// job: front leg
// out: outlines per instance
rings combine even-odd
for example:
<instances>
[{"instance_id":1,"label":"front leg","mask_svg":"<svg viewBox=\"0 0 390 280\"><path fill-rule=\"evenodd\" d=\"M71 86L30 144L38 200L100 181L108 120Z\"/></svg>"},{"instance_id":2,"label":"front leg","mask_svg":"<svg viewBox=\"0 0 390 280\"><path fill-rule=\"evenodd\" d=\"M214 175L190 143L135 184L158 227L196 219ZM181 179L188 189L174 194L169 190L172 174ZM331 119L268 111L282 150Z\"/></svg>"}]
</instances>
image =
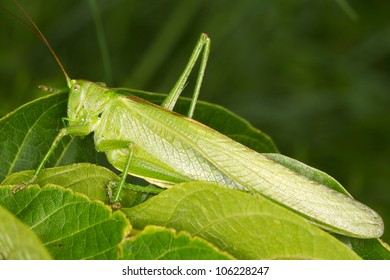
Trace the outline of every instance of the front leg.
<instances>
[{"instance_id":1,"label":"front leg","mask_svg":"<svg viewBox=\"0 0 390 280\"><path fill-rule=\"evenodd\" d=\"M62 139L64 137L68 135L75 136L83 136L87 135L91 132L91 128L88 124L87 126L73 126L62 128L54 140L48 151L39 165L35 171L33 176L31 180L25 184L28 184L26 185L32 184L35 182L38 177L40 173L51 156Z\"/></svg>"},{"instance_id":2,"label":"front leg","mask_svg":"<svg viewBox=\"0 0 390 280\"><path fill-rule=\"evenodd\" d=\"M34 184L38 176L51 156L61 140L62 140L63 137L67 135L67 132L65 128L62 128L56 137L48 151L39 165L35 171L33 176L29 182L28 181L27 185Z\"/></svg>"}]
</instances>

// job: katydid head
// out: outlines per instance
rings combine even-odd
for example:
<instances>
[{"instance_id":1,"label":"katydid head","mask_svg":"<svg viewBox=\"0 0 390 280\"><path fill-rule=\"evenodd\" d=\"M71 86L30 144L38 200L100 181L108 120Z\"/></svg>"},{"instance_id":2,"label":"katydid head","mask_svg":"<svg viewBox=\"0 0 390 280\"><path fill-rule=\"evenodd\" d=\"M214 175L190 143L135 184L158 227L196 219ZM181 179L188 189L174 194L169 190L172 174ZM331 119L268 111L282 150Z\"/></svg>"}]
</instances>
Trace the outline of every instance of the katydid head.
<instances>
[{"instance_id":1,"label":"katydid head","mask_svg":"<svg viewBox=\"0 0 390 280\"><path fill-rule=\"evenodd\" d=\"M95 126L98 122L99 116L103 111L105 106L111 97L110 89L92 82L84 80L69 80L68 83L69 90L68 109L68 118L69 126L79 126L88 127L88 133L93 131Z\"/></svg>"}]
</instances>

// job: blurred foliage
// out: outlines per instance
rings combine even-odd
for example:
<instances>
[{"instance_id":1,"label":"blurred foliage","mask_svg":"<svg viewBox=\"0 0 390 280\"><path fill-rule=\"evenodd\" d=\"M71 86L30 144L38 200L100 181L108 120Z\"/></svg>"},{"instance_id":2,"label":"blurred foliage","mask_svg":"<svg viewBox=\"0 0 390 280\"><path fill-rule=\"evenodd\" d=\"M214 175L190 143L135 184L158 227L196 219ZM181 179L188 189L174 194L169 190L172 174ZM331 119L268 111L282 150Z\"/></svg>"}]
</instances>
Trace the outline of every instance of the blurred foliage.
<instances>
[{"instance_id":1,"label":"blurred foliage","mask_svg":"<svg viewBox=\"0 0 390 280\"><path fill-rule=\"evenodd\" d=\"M94 17L88 0L50 1L22 1L23 5L36 22L52 45L71 77L102 81L113 87L128 87L158 92L168 92L179 76L201 31L208 33L212 40L211 53L201 95L201 99L222 105L239 114L270 135L283 153L329 173L341 182L353 196L374 208L385 218L385 224L390 225L390 125L390 78L390 22L388 14L390 3L386 1L372 3L362 0L349 1L356 15L345 9L341 1L314 1L304 0L276 1L256 0L226 1L186 0L142 1L128 0L96 1L106 39L112 72L107 74L99 49ZM42 84L58 87L65 85L63 76L49 52L37 38L14 18L7 16L0 16L0 67L0 116L28 101L43 95L35 86ZM1 5L21 17L17 7L12 1L6 0ZM390 241L390 232L386 229L384 239Z\"/></svg>"}]
</instances>

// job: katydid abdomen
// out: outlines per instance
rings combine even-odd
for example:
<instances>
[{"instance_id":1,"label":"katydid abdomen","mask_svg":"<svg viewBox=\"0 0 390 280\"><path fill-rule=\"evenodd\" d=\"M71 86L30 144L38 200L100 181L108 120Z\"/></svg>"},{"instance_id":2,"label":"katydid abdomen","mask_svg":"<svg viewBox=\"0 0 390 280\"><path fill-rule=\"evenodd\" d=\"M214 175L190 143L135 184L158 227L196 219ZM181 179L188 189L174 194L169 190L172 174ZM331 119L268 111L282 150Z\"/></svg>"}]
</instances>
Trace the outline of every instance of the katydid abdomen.
<instances>
[{"instance_id":1,"label":"katydid abdomen","mask_svg":"<svg viewBox=\"0 0 390 280\"><path fill-rule=\"evenodd\" d=\"M339 233L352 236L367 238L372 238L381 236L383 232L383 222L379 215L363 204L344 194L310 180L200 123L137 98L118 96L113 96L107 104L95 129L95 139L96 143L113 140L122 141L143 149L149 157L154 158L168 166L176 173L188 180L212 182L219 185L231 188L242 189L250 192L254 195L261 195L289 208L324 228ZM145 170L143 176L142 169L138 174L129 172L164 187L181 179L170 182L159 178L151 178L149 170ZM120 170L123 160L115 156L118 151L107 151L109 161ZM137 158L136 149L133 157Z\"/></svg>"}]
</instances>

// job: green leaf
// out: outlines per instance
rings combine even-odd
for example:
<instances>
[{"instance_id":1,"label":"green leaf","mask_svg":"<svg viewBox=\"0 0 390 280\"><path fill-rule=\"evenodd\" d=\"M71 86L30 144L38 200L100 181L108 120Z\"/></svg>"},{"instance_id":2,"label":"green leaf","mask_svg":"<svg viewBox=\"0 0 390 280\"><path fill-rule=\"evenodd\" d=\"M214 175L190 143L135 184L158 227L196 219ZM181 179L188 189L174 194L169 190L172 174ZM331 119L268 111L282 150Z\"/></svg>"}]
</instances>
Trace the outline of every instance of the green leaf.
<instances>
[{"instance_id":1,"label":"green leaf","mask_svg":"<svg viewBox=\"0 0 390 280\"><path fill-rule=\"evenodd\" d=\"M135 228L141 229L150 224L158 225L188 232L195 236L199 236L214 244L219 248L240 259L358 259L357 255L344 244L329 234L311 224L296 214L262 197L254 197L250 195L236 190L228 189L211 184L198 182L190 182L177 185L142 204L132 208L122 210L129 218Z\"/></svg>"},{"instance_id":2,"label":"green leaf","mask_svg":"<svg viewBox=\"0 0 390 280\"><path fill-rule=\"evenodd\" d=\"M361 239L351 238L351 244L354 251L358 253L363 259L370 260L390 260L390 246L386 243L380 239Z\"/></svg>"},{"instance_id":3,"label":"green leaf","mask_svg":"<svg viewBox=\"0 0 390 280\"><path fill-rule=\"evenodd\" d=\"M54 185L50 185L40 188L36 185L32 185L20 190L14 186L0 186L0 205L6 208L31 229L35 232L54 259L118 259L118 245L130 231L131 228L129 222L123 214L119 211L112 213L111 208L98 201L90 201L84 196Z\"/></svg>"},{"instance_id":4,"label":"green leaf","mask_svg":"<svg viewBox=\"0 0 390 280\"><path fill-rule=\"evenodd\" d=\"M197 102L194 119L245 145L250 148L258 152L271 153L276 153L278 150L275 144L269 136L254 127L248 122L225 108L218 105L200 101ZM129 95L134 95L141 98L158 105L162 103L166 96L165 94L161 94L129 89L121 88L117 89L122 93ZM191 98L180 97L175 106L174 111L186 116L191 102Z\"/></svg>"},{"instance_id":5,"label":"green leaf","mask_svg":"<svg viewBox=\"0 0 390 280\"><path fill-rule=\"evenodd\" d=\"M268 153L263 154L268 158L274 161L307 178L322 185L326 186L349 196L351 196L343 186L337 181L332 177L324 172L307 165L297 160L288 157L281 154Z\"/></svg>"},{"instance_id":6,"label":"green leaf","mask_svg":"<svg viewBox=\"0 0 390 280\"><path fill-rule=\"evenodd\" d=\"M121 246L122 259L131 260L212 260L221 260L232 259L232 257L225 253L221 252L211 244L204 240L198 237L191 237L188 233L182 232L176 233L173 229L169 229L153 226L147 226L144 230L134 237L125 241Z\"/></svg>"},{"instance_id":7,"label":"green leaf","mask_svg":"<svg viewBox=\"0 0 390 280\"><path fill-rule=\"evenodd\" d=\"M105 202L109 202L108 195L108 186L110 181L119 181L119 177L111 171L103 167L86 163L77 164L45 169L40 173L35 183L41 186L44 186L48 184L53 184L61 186L86 195L89 198L93 200L100 200ZM29 181L32 177L34 173L33 169L12 174L6 178L3 182L4 185L19 185Z\"/></svg>"},{"instance_id":8,"label":"green leaf","mask_svg":"<svg viewBox=\"0 0 390 280\"><path fill-rule=\"evenodd\" d=\"M16 218L16 217L0 206L0 259L13 260L24 260L51 259L50 255L34 232Z\"/></svg>"},{"instance_id":9,"label":"green leaf","mask_svg":"<svg viewBox=\"0 0 390 280\"><path fill-rule=\"evenodd\" d=\"M60 185L60 186L85 195L92 200L99 200L105 203L110 203L109 194L112 190L111 189L110 182L118 182L120 177L106 168L97 165L86 163L80 163L71 165L49 168L42 170L36 179L35 183L42 187L48 184ZM125 189L121 191L121 205L124 207L131 207L143 202L151 196L140 192L132 191ZM4 185L20 185L24 184L30 180L34 173L33 169L10 174L2 183Z\"/></svg>"},{"instance_id":10,"label":"green leaf","mask_svg":"<svg viewBox=\"0 0 390 280\"><path fill-rule=\"evenodd\" d=\"M15 111L9 114L0 120L0 160L1 164L0 177L1 182L7 174L22 170L31 169L35 168L35 163L42 159L43 151L48 149L50 140L54 138L60 125L61 119L57 116L66 110L66 101L59 95L52 95L24 105ZM42 138L47 138L47 141L42 141Z\"/></svg>"},{"instance_id":11,"label":"green leaf","mask_svg":"<svg viewBox=\"0 0 390 280\"><path fill-rule=\"evenodd\" d=\"M63 127L62 118L66 116L67 98L67 94L53 94L26 104L6 116L0 120L0 181L3 181L6 176L10 174L18 171L35 169L41 161L48 150L59 131L59 129ZM99 163L104 164L106 161L104 154L95 152L92 136L84 139L77 137L73 138L65 137L50 160L46 167L56 166L78 162L82 162Z\"/></svg>"},{"instance_id":12,"label":"green leaf","mask_svg":"<svg viewBox=\"0 0 390 280\"><path fill-rule=\"evenodd\" d=\"M349 246L361 257L366 260L390 260L390 246L382 240L378 238L374 239L361 239L349 237L341 236L337 236L339 239Z\"/></svg>"}]
</instances>

